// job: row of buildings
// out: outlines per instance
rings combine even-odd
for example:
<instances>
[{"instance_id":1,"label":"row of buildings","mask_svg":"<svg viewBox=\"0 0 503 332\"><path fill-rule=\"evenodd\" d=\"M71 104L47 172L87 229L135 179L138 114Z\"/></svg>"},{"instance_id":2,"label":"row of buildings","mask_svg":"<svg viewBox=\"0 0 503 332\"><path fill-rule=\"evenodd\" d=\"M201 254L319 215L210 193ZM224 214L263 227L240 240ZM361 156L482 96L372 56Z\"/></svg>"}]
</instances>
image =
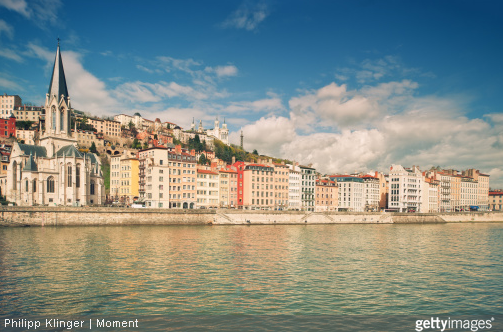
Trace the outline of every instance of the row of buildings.
<instances>
[{"instance_id":1,"label":"row of buildings","mask_svg":"<svg viewBox=\"0 0 503 332\"><path fill-rule=\"evenodd\" d=\"M155 147L141 150L136 157L125 155L112 157L111 168L111 195L113 200L128 204L139 202L150 208L237 208L251 210L353 211L358 212L385 210L399 212L448 212L476 210L500 210L502 205L489 207L489 176L474 169L463 171L433 169L421 172L418 167L406 168L400 165L392 165L388 174L381 173L344 175L321 175L311 166L273 163L270 159L255 163L233 161L229 166L215 158L210 166L197 165L198 157L195 152L183 149L178 145L173 148Z\"/></svg>"}]
</instances>

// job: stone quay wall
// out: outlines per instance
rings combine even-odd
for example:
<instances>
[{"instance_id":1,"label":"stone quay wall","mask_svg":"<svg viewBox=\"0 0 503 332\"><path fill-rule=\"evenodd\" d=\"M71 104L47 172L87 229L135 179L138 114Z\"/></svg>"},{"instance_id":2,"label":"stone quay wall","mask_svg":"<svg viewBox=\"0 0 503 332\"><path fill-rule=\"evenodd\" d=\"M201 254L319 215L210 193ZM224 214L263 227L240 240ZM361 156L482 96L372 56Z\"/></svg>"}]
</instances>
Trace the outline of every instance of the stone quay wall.
<instances>
[{"instance_id":1,"label":"stone quay wall","mask_svg":"<svg viewBox=\"0 0 503 332\"><path fill-rule=\"evenodd\" d=\"M287 224L400 224L466 222L467 223L486 222L503 222L503 212L435 213L422 214L418 213L376 213L334 212L273 211L214 210L188 210L154 209L115 208L105 207L4 207L0 207L0 226L11 226L15 227L30 226L61 226L134 225L242 225Z\"/></svg>"}]
</instances>

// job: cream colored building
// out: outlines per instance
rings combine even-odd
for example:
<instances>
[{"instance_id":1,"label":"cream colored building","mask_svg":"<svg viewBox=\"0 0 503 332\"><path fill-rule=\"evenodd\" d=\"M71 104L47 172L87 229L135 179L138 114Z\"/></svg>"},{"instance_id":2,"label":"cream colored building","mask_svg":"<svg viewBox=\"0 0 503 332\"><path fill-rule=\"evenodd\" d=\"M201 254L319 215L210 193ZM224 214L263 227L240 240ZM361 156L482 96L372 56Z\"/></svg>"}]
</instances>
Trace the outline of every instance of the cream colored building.
<instances>
[{"instance_id":1,"label":"cream colored building","mask_svg":"<svg viewBox=\"0 0 503 332\"><path fill-rule=\"evenodd\" d=\"M139 160L136 158L126 157L120 159L120 185L119 194L122 200L127 204L131 204L139 198Z\"/></svg>"},{"instance_id":2,"label":"cream colored building","mask_svg":"<svg viewBox=\"0 0 503 332\"><path fill-rule=\"evenodd\" d=\"M16 137L19 141L20 140L24 141L24 144L28 144L33 145L35 144L35 138L37 137L38 133L37 131L33 130L28 130L16 129Z\"/></svg>"},{"instance_id":3,"label":"cream colored building","mask_svg":"<svg viewBox=\"0 0 503 332\"><path fill-rule=\"evenodd\" d=\"M289 183L290 171L288 166L283 164L273 164L274 170L274 210L287 210L289 206L288 200L289 198Z\"/></svg>"},{"instance_id":4,"label":"cream colored building","mask_svg":"<svg viewBox=\"0 0 503 332\"><path fill-rule=\"evenodd\" d=\"M104 119L92 118L88 118L87 123L91 125L96 129L98 133L102 133L104 136L119 137L121 136L121 123L117 121Z\"/></svg>"},{"instance_id":5,"label":"cream colored building","mask_svg":"<svg viewBox=\"0 0 503 332\"><path fill-rule=\"evenodd\" d=\"M0 95L0 117L5 119L10 117L11 113L12 114L16 115L13 113L15 109L22 106L22 102L21 98L17 95L7 95L6 93L2 95Z\"/></svg>"},{"instance_id":6,"label":"cream colored building","mask_svg":"<svg viewBox=\"0 0 503 332\"><path fill-rule=\"evenodd\" d=\"M196 194L197 200L197 206L200 208L218 208L220 199L219 188L220 183L219 178L219 173L208 170L202 169L197 169L197 190Z\"/></svg>"},{"instance_id":7,"label":"cream colored building","mask_svg":"<svg viewBox=\"0 0 503 332\"><path fill-rule=\"evenodd\" d=\"M237 171L230 169L218 169L219 179L219 192L220 196L219 203L220 208L236 208L237 204Z\"/></svg>"},{"instance_id":8,"label":"cream colored building","mask_svg":"<svg viewBox=\"0 0 503 332\"><path fill-rule=\"evenodd\" d=\"M40 119L41 115L43 115L43 107L33 106L17 106L19 107L15 107L12 113L16 118L17 121L31 121L38 124L38 123Z\"/></svg>"},{"instance_id":9,"label":"cream colored building","mask_svg":"<svg viewBox=\"0 0 503 332\"><path fill-rule=\"evenodd\" d=\"M301 178L300 167L292 165L288 165L289 167L289 180L288 185L289 189L288 194L288 210L302 210L301 193Z\"/></svg>"},{"instance_id":10,"label":"cream colored building","mask_svg":"<svg viewBox=\"0 0 503 332\"><path fill-rule=\"evenodd\" d=\"M139 200L145 203L145 207L150 208L169 208L170 200L170 170L168 160L168 151L164 148L151 148L139 151ZM123 187L121 182L121 188Z\"/></svg>"}]
</instances>

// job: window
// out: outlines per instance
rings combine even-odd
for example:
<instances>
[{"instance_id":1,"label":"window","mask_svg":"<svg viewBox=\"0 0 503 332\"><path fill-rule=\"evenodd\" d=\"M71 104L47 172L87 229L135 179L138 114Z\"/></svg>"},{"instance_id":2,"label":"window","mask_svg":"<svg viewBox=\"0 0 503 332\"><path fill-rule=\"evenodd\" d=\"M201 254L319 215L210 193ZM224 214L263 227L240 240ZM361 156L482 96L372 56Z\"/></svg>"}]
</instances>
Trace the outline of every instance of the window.
<instances>
[{"instance_id":1,"label":"window","mask_svg":"<svg viewBox=\"0 0 503 332\"><path fill-rule=\"evenodd\" d=\"M72 167L71 165L67 167L68 171L68 175L67 180L68 178L67 185L68 187L72 187Z\"/></svg>"},{"instance_id":2,"label":"window","mask_svg":"<svg viewBox=\"0 0 503 332\"><path fill-rule=\"evenodd\" d=\"M32 182L33 193L34 192L36 192L36 180L35 178Z\"/></svg>"},{"instance_id":3,"label":"window","mask_svg":"<svg viewBox=\"0 0 503 332\"><path fill-rule=\"evenodd\" d=\"M47 192L50 193L54 193L54 179L53 177L49 177L47 180Z\"/></svg>"},{"instance_id":4,"label":"window","mask_svg":"<svg viewBox=\"0 0 503 332\"><path fill-rule=\"evenodd\" d=\"M91 195L95 195L95 184L94 180L91 180L90 185L90 193Z\"/></svg>"},{"instance_id":5,"label":"window","mask_svg":"<svg viewBox=\"0 0 503 332\"><path fill-rule=\"evenodd\" d=\"M77 165L76 168L76 187L79 188L80 186L80 165Z\"/></svg>"}]
</instances>

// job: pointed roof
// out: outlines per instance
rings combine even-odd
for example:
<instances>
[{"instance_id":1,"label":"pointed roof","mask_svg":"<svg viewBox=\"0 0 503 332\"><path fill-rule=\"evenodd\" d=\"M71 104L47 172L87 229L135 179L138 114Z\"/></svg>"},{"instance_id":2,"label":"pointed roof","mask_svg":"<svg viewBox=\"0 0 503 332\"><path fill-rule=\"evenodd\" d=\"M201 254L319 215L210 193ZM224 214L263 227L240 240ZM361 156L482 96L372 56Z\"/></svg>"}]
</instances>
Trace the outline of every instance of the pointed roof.
<instances>
[{"instance_id":1,"label":"pointed roof","mask_svg":"<svg viewBox=\"0 0 503 332\"><path fill-rule=\"evenodd\" d=\"M50 96L56 95L59 104L61 96L62 94L66 100L69 96L64 72L62 59L60 49L59 42L58 40L58 45L51 79L48 92Z\"/></svg>"},{"instance_id":2,"label":"pointed roof","mask_svg":"<svg viewBox=\"0 0 503 332\"><path fill-rule=\"evenodd\" d=\"M72 157L83 158L83 157L82 153L78 151L76 147L73 145L68 145L61 148L61 149L57 151L56 156L59 157L64 156L68 157Z\"/></svg>"},{"instance_id":3,"label":"pointed roof","mask_svg":"<svg viewBox=\"0 0 503 332\"><path fill-rule=\"evenodd\" d=\"M33 145L24 144L18 143L19 146L23 153L23 155L35 155L39 157L47 157L47 152L45 147Z\"/></svg>"},{"instance_id":4,"label":"pointed roof","mask_svg":"<svg viewBox=\"0 0 503 332\"><path fill-rule=\"evenodd\" d=\"M38 167L34 160L33 155L32 156L31 152L28 160L23 169L23 171L29 171L34 172L38 171Z\"/></svg>"}]
</instances>

